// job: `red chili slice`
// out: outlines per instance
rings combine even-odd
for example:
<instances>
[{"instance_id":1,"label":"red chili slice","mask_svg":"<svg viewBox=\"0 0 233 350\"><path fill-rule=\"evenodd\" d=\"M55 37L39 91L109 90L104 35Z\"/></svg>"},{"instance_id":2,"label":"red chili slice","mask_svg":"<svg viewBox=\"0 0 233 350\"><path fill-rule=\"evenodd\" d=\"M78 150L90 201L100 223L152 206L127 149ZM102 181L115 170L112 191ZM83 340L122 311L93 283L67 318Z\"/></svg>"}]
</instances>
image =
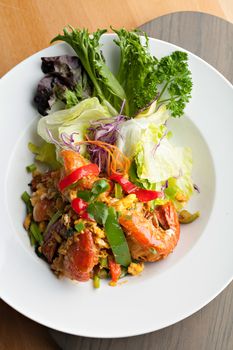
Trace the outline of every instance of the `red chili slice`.
<instances>
[{"instance_id":1,"label":"red chili slice","mask_svg":"<svg viewBox=\"0 0 233 350\"><path fill-rule=\"evenodd\" d=\"M84 211L86 211L88 205L89 204L82 199L80 198L76 198L72 200L71 205L74 211L79 214Z\"/></svg>"},{"instance_id":2,"label":"red chili slice","mask_svg":"<svg viewBox=\"0 0 233 350\"><path fill-rule=\"evenodd\" d=\"M94 221L87 212L86 210L88 205L89 204L82 199L80 198L76 198L72 200L71 205L74 211L82 218L90 221Z\"/></svg>"},{"instance_id":3,"label":"red chili slice","mask_svg":"<svg viewBox=\"0 0 233 350\"><path fill-rule=\"evenodd\" d=\"M112 282L115 283L117 282L121 274L121 269L120 264L116 263L114 259L113 261L113 258L109 257L108 261L109 265L110 273Z\"/></svg>"},{"instance_id":4,"label":"red chili slice","mask_svg":"<svg viewBox=\"0 0 233 350\"><path fill-rule=\"evenodd\" d=\"M143 189L138 187L131 182L125 178L120 174L116 173L113 173L110 177L110 179L114 181L119 183L124 191L129 194L135 194L139 200L140 201L145 202L153 200L159 198L163 198L164 195L163 192L156 191Z\"/></svg>"},{"instance_id":5,"label":"red chili slice","mask_svg":"<svg viewBox=\"0 0 233 350\"><path fill-rule=\"evenodd\" d=\"M60 191L62 191L69 186L73 184L81 179L86 176L93 175L98 176L100 171L98 166L95 164L90 163L81 167L80 167L72 172L61 180L58 185Z\"/></svg>"}]
</instances>

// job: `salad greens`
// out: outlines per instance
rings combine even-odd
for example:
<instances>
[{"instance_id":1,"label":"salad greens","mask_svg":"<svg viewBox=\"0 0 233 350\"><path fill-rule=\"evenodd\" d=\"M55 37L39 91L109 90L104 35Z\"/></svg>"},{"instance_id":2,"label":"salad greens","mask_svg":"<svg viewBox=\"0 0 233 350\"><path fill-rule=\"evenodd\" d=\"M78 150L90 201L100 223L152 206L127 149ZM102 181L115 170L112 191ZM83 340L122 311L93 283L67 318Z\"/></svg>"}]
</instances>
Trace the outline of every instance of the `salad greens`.
<instances>
[{"instance_id":1,"label":"salad greens","mask_svg":"<svg viewBox=\"0 0 233 350\"><path fill-rule=\"evenodd\" d=\"M159 104L166 104L173 117L179 117L183 114L185 105L190 100L192 87L191 74L188 68L188 58L185 52L176 51L160 60L150 54L149 49L149 41L146 34L135 31L128 31L124 29L114 30L118 37L114 42L119 46L121 56L119 70L116 77L110 70L106 64L100 48L100 40L101 36L107 30L98 30L91 35L85 28L81 30L70 27L70 32L65 27L63 35L59 35L54 38L52 42L59 40L65 41L73 48L80 60L93 85L93 96L97 96L103 104L108 106L111 113L116 114L120 109L123 100L126 99L125 108L125 114L131 117L148 104L157 98ZM143 44L139 34L145 35Z\"/></svg>"},{"instance_id":2,"label":"salad greens","mask_svg":"<svg viewBox=\"0 0 233 350\"><path fill-rule=\"evenodd\" d=\"M191 73L189 69L187 64L188 58L187 53L179 51L175 51L169 56L163 57L159 62L157 68L157 73L158 83L162 85L162 89L159 95L158 104L166 104L168 109L171 111L171 115L174 117L178 116L179 117L183 115L186 103L190 100L191 96L192 86Z\"/></svg>"},{"instance_id":3,"label":"salad greens","mask_svg":"<svg viewBox=\"0 0 233 350\"><path fill-rule=\"evenodd\" d=\"M121 151L131 159L132 163L129 174L132 181L139 186L147 189L160 190L165 186L165 182L168 181L165 191L166 197L173 200L177 208L181 208L190 198L194 191L193 184L191 177L192 163L192 153L190 148L186 147L175 147L169 140L168 135L167 122L169 115L165 106L161 106L157 111L146 117L135 118L127 121L121 125L117 141L117 145ZM178 200L182 193L182 200Z\"/></svg>"},{"instance_id":4,"label":"salad greens","mask_svg":"<svg viewBox=\"0 0 233 350\"><path fill-rule=\"evenodd\" d=\"M74 134L74 138L75 142L84 140L86 133L87 129L92 121L110 117L108 109L100 104L99 100L95 97L86 99L79 103L75 106L69 109L61 110L52 113L47 116L40 119L38 123L37 131L40 136L47 142L51 142L51 137L57 142L63 141L61 139L62 132L68 135ZM82 153L83 148L81 148Z\"/></svg>"},{"instance_id":5,"label":"salad greens","mask_svg":"<svg viewBox=\"0 0 233 350\"><path fill-rule=\"evenodd\" d=\"M31 152L35 154L35 160L42 162L50 166L52 168L51 169L55 170L61 167L61 166L60 162L56 159L56 148L54 144L46 142L43 142L42 145L38 146L30 142L29 141L28 147Z\"/></svg>"},{"instance_id":6,"label":"salad greens","mask_svg":"<svg viewBox=\"0 0 233 350\"><path fill-rule=\"evenodd\" d=\"M80 60L92 83L94 88L93 94L98 97L103 104L109 107L110 111L116 115L119 110L121 105L126 96L124 90L114 75L110 70L106 64L100 48L100 43L99 43L101 35L107 31L105 30L97 30L91 37L87 29L77 30L71 27L70 33L66 28L63 30L64 34L56 36L51 42L59 40L65 41L67 43L73 48Z\"/></svg>"},{"instance_id":7,"label":"salad greens","mask_svg":"<svg viewBox=\"0 0 233 350\"><path fill-rule=\"evenodd\" d=\"M187 56L185 52L175 51L170 55L159 59L151 55L149 51L149 41L147 35L138 31L114 30L118 37L113 41L120 47L120 64L116 77L110 70L106 64L101 48L100 40L102 35L107 30L98 30L91 35L86 29L75 29L70 26L70 31L65 27L63 35L56 36L52 41L62 40L69 44L74 50L78 56L77 60L72 56L61 56L42 59L42 69L44 73L59 77L59 88L53 87L53 92L61 100L66 103L66 109L51 113L38 122L38 133L46 142L41 149L30 148L37 156L38 160L44 159L44 146L46 151L50 142L56 144L57 152L62 147L71 145L68 141L72 139L73 143L85 140L88 134L89 139L116 145L131 161L130 178L135 184L146 189L165 190L166 198L171 199L179 209L187 202L193 193L193 183L191 178L192 158L191 150L187 148L177 147L170 142L167 122L170 117L179 117L184 113L184 109L191 96L192 85L191 74L188 67ZM78 146L78 151L98 165L103 174L106 169L108 153L98 145ZM52 168L56 168L55 151L51 149L48 153ZM65 85L65 88L61 88L61 76ZM60 95L56 94L59 89Z\"/></svg>"},{"instance_id":8,"label":"salad greens","mask_svg":"<svg viewBox=\"0 0 233 350\"><path fill-rule=\"evenodd\" d=\"M61 55L63 56L49 57L41 57L42 62L41 69L46 75L39 82L34 100L37 106L39 112L43 115L47 115L53 104L58 100L64 102L68 108L72 107L82 100L92 95L92 91L88 77L77 56Z\"/></svg>"},{"instance_id":9,"label":"salad greens","mask_svg":"<svg viewBox=\"0 0 233 350\"><path fill-rule=\"evenodd\" d=\"M59 40L66 42L75 52L77 56L42 57L42 70L45 76L40 80L34 100L38 110L44 117L40 118L37 127L37 133L44 141L38 146L30 142L28 147L35 155L35 160L44 163L56 172L40 173L37 169L37 162L27 166L27 171L32 173L31 196L26 192L21 195L27 209L24 225L37 254L46 259L56 274L80 281L86 281L92 276L95 288L99 288L101 278L111 277L110 285L115 285L119 278L127 274L138 275L143 269L143 261L157 261L172 252L179 238L179 222L188 223L193 221L199 216L199 212L192 214L183 209L197 187L192 180L192 153L190 147L178 147L172 143L169 127L170 118L183 116L186 103L191 99L192 84L191 73L188 67L188 55L184 52L176 51L161 59L151 55L149 48L149 39L144 32L112 29L116 33L114 42L120 54L119 66L116 75L111 71L106 62L101 47L101 36L107 30L98 30L90 35L87 29L64 28L63 34L55 37L52 42Z\"/></svg>"},{"instance_id":10,"label":"salad greens","mask_svg":"<svg viewBox=\"0 0 233 350\"><path fill-rule=\"evenodd\" d=\"M139 32L135 31L130 32L124 29L114 30L118 37L114 42L120 47L121 55L120 65L117 77L119 81L125 90L126 96L127 97L128 115L131 116L135 115L137 111L146 106L147 104L155 99L158 93L158 86L157 69L158 59L150 55L148 48L148 38L145 33L145 44L142 44L140 39Z\"/></svg>"}]
</instances>

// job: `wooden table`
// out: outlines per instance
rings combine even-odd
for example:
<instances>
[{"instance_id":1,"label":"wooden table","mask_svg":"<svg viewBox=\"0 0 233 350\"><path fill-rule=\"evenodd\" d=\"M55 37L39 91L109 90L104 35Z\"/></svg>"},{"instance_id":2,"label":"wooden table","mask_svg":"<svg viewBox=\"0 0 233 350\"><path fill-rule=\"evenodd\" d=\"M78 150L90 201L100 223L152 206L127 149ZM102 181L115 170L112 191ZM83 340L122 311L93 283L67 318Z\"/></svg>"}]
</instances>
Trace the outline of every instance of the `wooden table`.
<instances>
[{"instance_id":1,"label":"wooden table","mask_svg":"<svg viewBox=\"0 0 233 350\"><path fill-rule=\"evenodd\" d=\"M130 338L105 340L76 337L50 330L20 315L4 303L0 301L0 350L13 349L59 349L54 340L59 344L62 349L95 350L134 350L164 349L169 350L213 350L233 350L233 283L213 301L204 308L192 316L174 325L162 330L145 335ZM215 17L196 13L180 13L161 17L141 27L149 33L149 35L175 43L197 54L213 65L233 83L233 74L232 66L233 58L233 25Z\"/></svg>"},{"instance_id":2,"label":"wooden table","mask_svg":"<svg viewBox=\"0 0 233 350\"><path fill-rule=\"evenodd\" d=\"M1 49L0 72L0 76L10 69L22 60L43 48L48 46L50 41L62 28L68 24L75 26L86 27L91 31L104 27L109 28L109 26L118 27L134 28L162 15L179 11L195 11L206 12L223 18L233 22L233 5L232 0L0 0L0 45Z\"/></svg>"}]
</instances>

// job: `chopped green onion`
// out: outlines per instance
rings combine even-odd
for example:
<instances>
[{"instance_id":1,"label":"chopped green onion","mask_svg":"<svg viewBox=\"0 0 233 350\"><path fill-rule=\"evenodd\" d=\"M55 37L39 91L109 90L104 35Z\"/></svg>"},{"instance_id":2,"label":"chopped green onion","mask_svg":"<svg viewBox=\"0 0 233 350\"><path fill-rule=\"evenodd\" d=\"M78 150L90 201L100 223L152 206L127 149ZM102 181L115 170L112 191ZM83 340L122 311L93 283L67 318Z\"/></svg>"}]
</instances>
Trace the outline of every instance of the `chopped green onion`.
<instances>
[{"instance_id":1,"label":"chopped green onion","mask_svg":"<svg viewBox=\"0 0 233 350\"><path fill-rule=\"evenodd\" d=\"M101 269L100 271L99 269L98 276L100 279L106 279L108 277L108 273L106 269Z\"/></svg>"},{"instance_id":2,"label":"chopped green onion","mask_svg":"<svg viewBox=\"0 0 233 350\"><path fill-rule=\"evenodd\" d=\"M150 248L149 249L149 250L152 254L157 255L158 253L156 249L152 247Z\"/></svg>"},{"instance_id":3,"label":"chopped green onion","mask_svg":"<svg viewBox=\"0 0 233 350\"><path fill-rule=\"evenodd\" d=\"M25 190L21 196L22 200L24 201L26 205L29 203L30 203L30 196Z\"/></svg>"},{"instance_id":4,"label":"chopped green onion","mask_svg":"<svg viewBox=\"0 0 233 350\"><path fill-rule=\"evenodd\" d=\"M80 222L75 225L75 229L79 234L85 227L83 223L84 222Z\"/></svg>"},{"instance_id":5,"label":"chopped green onion","mask_svg":"<svg viewBox=\"0 0 233 350\"><path fill-rule=\"evenodd\" d=\"M109 185L108 181L104 179L101 179L94 182L94 183L91 191L94 196L96 197L102 193L108 190L110 186Z\"/></svg>"},{"instance_id":6,"label":"chopped green onion","mask_svg":"<svg viewBox=\"0 0 233 350\"><path fill-rule=\"evenodd\" d=\"M32 165L28 165L26 168L27 172L31 173L37 169L35 164L30 164Z\"/></svg>"},{"instance_id":7,"label":"chopped green onion","mask_svg":"<svg viewBox=\"0 0 233 350\"><path fill-rule=\"evenodd\" d=\"M120 184L116 183L115 184L114 190L115 192L115 198L120 199L123 197L122 188Z\"/></svg>"},{"instance_id":8,"label":"chopped green onion","mask_svg":"<svg viewBox=\"0 0 233 350\"><path fill-rule=\"evenodd\" d=\"M35 238L34 237L31 233L30 230L28 233L30 241L31 246L35 246L36 242Z\"/></svg>"},{"instance_id":9,"label":"chopped green onion","mask_svg":"<svg viewBox=\"0 0 233 350\"><path fill-rule=\"evenodd\" d=\"M121 266L121 271L120 278L121 278L125 277L128 273L128 269L126 268L127 267Z\"/></svg>"},{"instance_id":10,"label":"chopped green onion","mask_svg":"<svg viewBox=\"0 0 233 350\"><path fill-rule=\"evenodd\" d=\"M40 250L39 251L40 245L36 244L35 247L35 252L38 257L43 259L44 257Z\"/></svg>"},{"instance_id":11,"label":"chopped green onion","mask_svg":"<svg viewBox=\"0 0 233 350\"><path fill-rule=\"evenodd\" d=\"M49 222L45 231L45 233L48 232L48 231L53 224L59 219L62 214L62 212L58 210L52 217Z\"/></svg>"},{"instance_id":12,"label":"chopped green onion","mask_svg":"<svg viewBox=\"0 0 233 350\"><path fill-rule=\"evenodd\" d=\"M30 226L30 232L38 243L41 244L43 240L43 237L38 226L35 222L32 222Z\"/></svg>"},{"instance_id":13,"label":"chopped green onion","mask_svg":"<svg viewBox=\"0 0 233 350\"><path fill-rule=\"evenodd\" d=\"M94 288L99 288L100 286L100 279L96 274L93 278L93 284Z\"/></svg>"},{"instance_id":14,"label":"chopped green onion","mask_svg":"<svg viewBox=\"0 0 233 350\"><path fill-rule=\"evenodd\" d=\"M102 268L108 268L108 261L106 256L105 258L101 258L99 259L99 263Z\"/></svg>"},{"instance_id":15,"label":"chopped green onion","mask_svg":"<svg viewBox=\"0 0 233 350\"><path fill-rule=\"evenodd\" d=\"M25 190L21 196L21 198L24 202L26 205L27 211L28 213L32 213L33 209L30 198L30 196Z\"/></svg>"},{"instance_id":16,"label":"chopped green onion","mask_svg":"<svg viewBox=\"0 0 233 350\"><path fill-rule=\"evenodd\" d=\"M195 220L200 216L200 212L198 211L193 214L190 213L186 210L182 210L179 214L179 222L183 224L187 224L191 223Z\"/></svg>"}]
</instances>

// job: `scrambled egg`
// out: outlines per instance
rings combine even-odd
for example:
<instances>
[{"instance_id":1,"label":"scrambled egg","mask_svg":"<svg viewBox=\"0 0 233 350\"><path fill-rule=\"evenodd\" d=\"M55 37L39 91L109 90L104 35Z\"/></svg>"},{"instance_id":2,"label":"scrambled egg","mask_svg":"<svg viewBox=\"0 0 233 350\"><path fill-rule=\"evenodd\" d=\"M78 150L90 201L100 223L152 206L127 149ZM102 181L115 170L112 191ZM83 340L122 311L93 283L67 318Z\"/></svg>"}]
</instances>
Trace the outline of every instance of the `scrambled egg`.
<instances>
[{"instance_id":1,"label":"scrambled egg","mask_svg":"<svg viewBox=\"0 0 233 350\"><path fill-rule=\"evenodd\" d=\"M143 271L144 267L144 263L133 263L133 262L129 265L128 269L128 273L134 276L139 274Z\"/></svg>"},{"instance_id":2,"label":"scrambled egg","mask_svg":"<svg viewBox=\"0 0 233 350\"><path fill-rule=\"evenodd\" d=\"M125 197L111 204L115 209L115 210L119 212L123 212L131 207L132 207L133 204L137 202L137 198L135 194L130 194Z\"/></svg>"}]
</instances>

